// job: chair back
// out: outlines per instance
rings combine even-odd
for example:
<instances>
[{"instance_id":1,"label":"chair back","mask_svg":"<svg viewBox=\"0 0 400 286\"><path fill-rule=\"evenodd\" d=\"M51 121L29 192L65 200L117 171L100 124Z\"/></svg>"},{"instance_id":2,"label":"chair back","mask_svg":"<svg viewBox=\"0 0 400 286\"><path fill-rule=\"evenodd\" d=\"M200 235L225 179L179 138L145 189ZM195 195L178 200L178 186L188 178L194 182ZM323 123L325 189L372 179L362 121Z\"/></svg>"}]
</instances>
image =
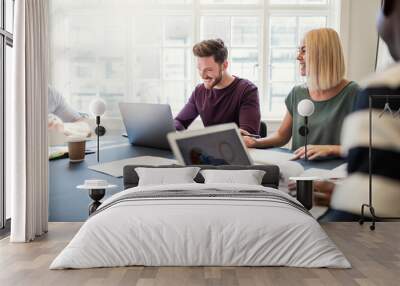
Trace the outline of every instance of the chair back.
<instances>
[{"instance_id":1,"label":"chair back","mask_svg":"<svg viewBox=\"0 0 400 286\"><path fill-rule=\"evenodd\" d=\"M262 138L267 136L267 126L265 122L263 121L261 121L260 124L260 137Z\"/></svg>"}]
</instances>

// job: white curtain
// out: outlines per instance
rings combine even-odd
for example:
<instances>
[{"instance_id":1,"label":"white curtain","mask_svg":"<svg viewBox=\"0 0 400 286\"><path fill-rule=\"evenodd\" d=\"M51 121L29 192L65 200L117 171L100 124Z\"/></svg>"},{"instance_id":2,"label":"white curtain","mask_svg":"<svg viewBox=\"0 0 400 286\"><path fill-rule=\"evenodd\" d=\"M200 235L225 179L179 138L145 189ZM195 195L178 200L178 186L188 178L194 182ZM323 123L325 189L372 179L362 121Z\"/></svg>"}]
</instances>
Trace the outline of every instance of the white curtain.
<instances>
[{"instance_id":1,"label":"white curtain","mask_svg":"<svg viewBox=\"0 0 400 286\"><path fill-rule=\"evenodd\" d=\"M13 83L13 90L11 98L8 98L8 107L6 112L7 128L7 139L6 143L7 157L7 187L11 188L11 233L10 242L28 242L48 231L48 190L47 109L48 71L48 0L21 0L15 1L14 44L13 52L14 60Z\"/></svg>"}]
</instances>

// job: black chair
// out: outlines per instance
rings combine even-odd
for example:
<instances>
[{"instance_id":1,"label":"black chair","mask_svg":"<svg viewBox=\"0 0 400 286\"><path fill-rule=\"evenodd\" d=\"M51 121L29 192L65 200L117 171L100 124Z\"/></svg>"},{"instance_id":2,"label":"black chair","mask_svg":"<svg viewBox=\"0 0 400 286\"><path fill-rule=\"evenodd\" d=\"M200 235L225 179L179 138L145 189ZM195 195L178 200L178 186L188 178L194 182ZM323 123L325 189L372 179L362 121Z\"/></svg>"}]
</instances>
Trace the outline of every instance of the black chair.
<instances>
[{"instance_id":1,"label":"black chair","mask_svg":"<svg viewBox=\"0 0 400 286\"><path fill-rule=\"evenodd\" d=\"M260 137L262 138L267 136L267 126L265 122L261 121L260 124Z\"/></svg>"}]
</instances>

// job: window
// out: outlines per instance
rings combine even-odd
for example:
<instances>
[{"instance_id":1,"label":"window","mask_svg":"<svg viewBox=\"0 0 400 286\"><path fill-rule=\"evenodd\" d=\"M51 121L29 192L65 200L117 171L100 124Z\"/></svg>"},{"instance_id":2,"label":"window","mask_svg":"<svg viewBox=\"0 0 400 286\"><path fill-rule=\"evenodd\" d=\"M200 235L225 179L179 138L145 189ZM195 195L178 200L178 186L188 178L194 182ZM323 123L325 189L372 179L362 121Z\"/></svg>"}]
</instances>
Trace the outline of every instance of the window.
<instances>
[{"instance_id":1,"label":"window","mask_svg":"<svg viewBox=\"0 0 400 286\"><path fill-rule=\"evenodd\" d=\"M301 40L302 36L307 31L314 28L327 26L327 16L310 15L304 16L271 15L269 22L270 32L269 57L267 73L267 95L265 98L264 105L269 114L276 117L285 112L286 108L284 102L285 98L293 86L300 83L302 80L299 75L298 66L296 61L297 51L297 47Z\"/></svg>"},{"instance_id":2,"label":"window","mask_svg":"<svg viewBox=\"0 0 400 286\"><path fill-rule=\"evenodd\" d=\"M5 125L4 119L5 117L5 111L6 99L11 92L11 75L13 62L12 61L13 31L14 0L0 0L0 57L1 61L0 80L0 159L0 229L4 229L6 225L6 220L11 217L10 206L10 194L6 192L5 183ZM4 232L0 231L0 235Z\"/></svg>"},{"instance_id":3,"label":"window","mask_svg":"<svg viewBox=\"0 0 400 286\"><path fill-rule=\"evenodd\" d=\"M229 49L230 73L251 80L259 87L260 98L263 118L282 118L285 111L284 99L293 86L303 81L298 74L298 65L296 61L296 50L302 37L307 30L319 27L337 27L338 0L153 0L149 1L141 0L107 1L103 0L77 1L52 0L51 4L51 83L68 99L71 104L83 112L88 112L88 103L96 96L100 96L108 102L107 117L119 117L118 101L170 103L174 115L182 108L196 85L200 81L191 49L194 43L207 38L220 38L224 40Z\"/></svg>"}]
</instances>

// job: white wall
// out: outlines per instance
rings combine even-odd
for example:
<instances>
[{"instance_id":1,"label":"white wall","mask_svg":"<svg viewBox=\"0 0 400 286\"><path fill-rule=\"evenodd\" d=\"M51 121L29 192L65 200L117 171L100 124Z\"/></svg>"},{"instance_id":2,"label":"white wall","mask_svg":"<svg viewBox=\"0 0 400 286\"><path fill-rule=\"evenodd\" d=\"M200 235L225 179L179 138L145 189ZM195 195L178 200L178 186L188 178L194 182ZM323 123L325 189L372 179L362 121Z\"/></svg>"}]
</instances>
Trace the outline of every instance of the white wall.
<instances>
[{"instance_id":1,"label":"white wall","mask_svg":"<svg viewBox=\"0 0 400 286\"><path fill-rule=\"evenodd\" d=\"M357 81L361 80L374 71L375 65L376 51L378 35L376 29L376 18L380 6L381 0L342 0L340 30L341 38L342 38L347 65L347 75L348 79Z\"/></svg>"}]
</instances>

